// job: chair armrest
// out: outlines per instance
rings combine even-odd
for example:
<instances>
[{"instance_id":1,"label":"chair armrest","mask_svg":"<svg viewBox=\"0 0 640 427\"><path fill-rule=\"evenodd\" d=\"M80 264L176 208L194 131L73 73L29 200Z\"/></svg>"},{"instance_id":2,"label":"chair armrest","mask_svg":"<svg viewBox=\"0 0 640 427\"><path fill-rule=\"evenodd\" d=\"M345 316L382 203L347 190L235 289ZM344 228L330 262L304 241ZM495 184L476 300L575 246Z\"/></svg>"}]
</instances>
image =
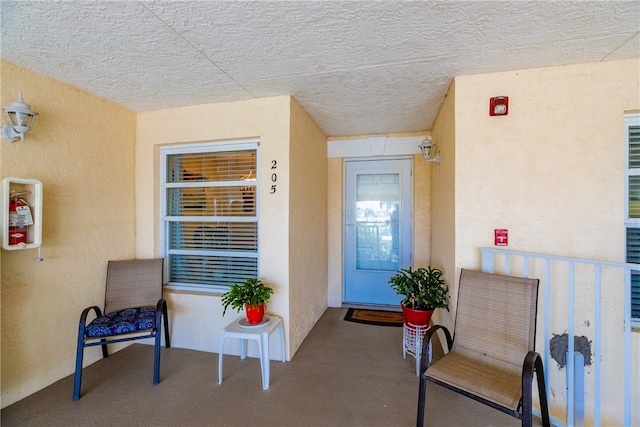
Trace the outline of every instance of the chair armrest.
<instances>
[{"instance_id":1,"label":"chair armrest","mask_svg":"<svg viewBox=\"0 0 640 427\"><path fill-rule=\"evenodd\" d=\"M447 344L447 351L450 351L453 344L453 340L449 331L445 326L441 325L434 325L427 329L423 340L421 354L421 372L423 372L427 369L428 357L428 347L433 335L439 330L443 330L446 338Z\"/></svg>"},{"instance_id":2,"label":"chair armrest","mask_svg":"<svg viewBox=\"0 0 640 427\"><path fill-rule=\"evenodd\" d=\"M161 321L163 316L164 320L165 347L170 349L170 338L168 320L168 310L166 300L161 297L158 301L156 309L156 331L161 331L162 325Z\"/></svg>"},{"instance_id":3,"label":"chair armrest","mask_svg":"<svg viewBox=\"0 0 640 427\"><path fill-rule=\"evenodd\" d=\"M535 370L536 361L541 360L541 356L537 352L533 351L529 351L526 356L523 363L523 368L522 373L523 383L526 382L530 383L533 379L533 377Z\"/></svg>"},{"instance_id":4,"label":"chair armrest","mask_svg":"<svg viewBox=\"0 0 640 427\"><path fill-rule=\"evenodd\" d=\"M155 317L156 315L156 322L155 320L156 329L161 325L162 315L166 316L167 314L167 306L166 301L164 298L160 298L157 303Z\"/></svg>"},{"instance_id":5,"label":"chair armrest","mask_svg":"<svg viewBox=\"0 0 640 427\"><path fill-rule=\"evenodd\" d=\"M80 324L82 325L86 325L86 320L91 310L95 311L96 317L98 317L102 316L102 312L98 306L91 306L84 309L80 317Z\"/></svg>"},{"instance_id":6,"label":"chair armrest","mask_svg":"<svg viewBox=\"0 0 640 427\"><path fill-rule=\"evenodd\" d=\"M529 351L524 359L522 373L522 407L523 425L532 425L531 417L532 401L532 382L535 371L538 386L539 400L543 426L549 426L550 422L543 364L541 355L534 351Z\"/></svg>"},{"instance_id":7,"label":"chair armrest","mask_svg":"<svg viewBox=\"0 0 640 427\"><path fill-rule=\"evenodd\" d=\"M95 306L91 306L84 309L80 317L79 324L79 339L83 339L84 335L85 328L87 323L87 318L89 314L92 310L95 312L96 317L98 317L102 316L102 313L99 307Z\"/></svg>"}]
</instances>

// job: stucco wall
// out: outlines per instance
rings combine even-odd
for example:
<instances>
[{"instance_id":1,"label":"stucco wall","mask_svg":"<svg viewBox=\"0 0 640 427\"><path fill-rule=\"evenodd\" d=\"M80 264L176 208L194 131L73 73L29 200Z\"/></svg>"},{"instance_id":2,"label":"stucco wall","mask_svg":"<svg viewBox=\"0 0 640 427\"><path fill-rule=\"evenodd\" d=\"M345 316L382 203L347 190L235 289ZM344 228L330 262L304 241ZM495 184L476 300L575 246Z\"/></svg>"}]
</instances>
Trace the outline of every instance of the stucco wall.
<instances>
[{"instance_id":1,"label":"stucco wall","mask_svg":"<svg viewBox=\"0 0 640 427\"><path fill-rule=\"evenodd\" d=\"M343 299L343 207L344 200L343 195L343 188L344 170L342 158L329 158L327 164L327 203L328 217L327 215L328 227L327 242L328 248L328 284L327 288L328 296L328 305L331 307L340 307Z\"/></svg>"},{"instance_id":2,"label":"stucco wall","mask_svg":"<svg viewBox=\"0 0 640 427\"><path fill-rule=\"evenodd\" d=\"M434 123L432 131L432 141L437 144L440 154L440 164L433 165L431 178L432 208L431 243L432 249L431 264L443 271L443 276L450 289L450 294L449 312L438 310L434 313L434 322L450 326L455 315L457 288L457 272L455 262L456 209L455 211L456 183L455 175L456 169L455 108L455 82L452 82Z\"/></svg>"},{"instance_id":3,"label":"stucco wall","mask_svg":"<svg viewBox=\"0 0 640 427\"><path fill-rule=\"evenodd\" d=\"M301 343L301 337L290 337L290 260L290 201L291 169L290 147L291 97L284 96L227 103L209 104L142 113L138 115L136 159L137 234L136 243L137 254L158 255L159 243L159 150L161 146L195 142L222 141L256 138L260 139L258 174L260 180L259 203L260 278L275 289L267 310L283 317L289 358ZM168 291L165 295L171 312L172 346L217 352L221 328L240 315L232 311L221 318L220 296ZM277 161L277 192L270 194L273 160ZM229 353L237 353L239 347L230 339ZM300 126L303 136L311 124L307 123ZM276 345L271 357L280 357ZM309 157L300 156L306 164ZM204 325L194 330L193 324ZM256 354L250 345L249 354Z\"/></svg>"},{"instance_id":4,"label":"stucco wall","mask_svg":"<svg viewBox=\"0 0 640 427\"><path fill-rule=\"evenodd\" d=\"M493 228L508 228L510 248L599 259L622 261L624 253L624 140L623 117L625 112L639 108L640 100L638 89L639 69L638 60L633 60L527 70L456 78L456 127L457 223L458 266L479 265L478 246L493 245ZM502 117L489 117L488 112L489 98L498 95L509 95L509 115Z\"/></svg>"},{"instance_id":5,"label":"stucco wall","mask_svg":"<svg viewBox=\"0 0 640 427\"><path fill-rule=\"evenodd\" d=\"M506 72L455 78L455 228L455 268L480 268L480 247L493 246L494 228L509 229L509 249L601 260L624 262L625 245L624 212L624 166L625 150L623 120L625 112L640 109L640 59ZM602 348L616 348L622 340L620 316L624 304L621 284L615 287L607 287L603 327L607 332ZM621 401L622 365L612 366L602 385L605 408ZM564 333L562 320L567 318L566 290L554 290L551 299L554 303L554 318L559 320L552 328L552 333ZM491 118L488 113L489 98L500 95L509 96L509 115ZM640 380L637 374L640 357L639 332L633 334L634 398L637 403ZM564 393L561 384L552 382L552 404L562 412ZM619 424L621 420L615 410L605 409L603 424ZM576 291L580 295L593 295L593 283L586 282ZM589 319L579 319L588 335L589 328Z\"/></svg>"},{"instance_id":6,"label":"stucco wall","mask_svg":"<svg viewBox=\"0 0 640 427\"><path fill-rule=\"evenodd\" d=\"M2 321L1 353L2 367L2 408L72 373L74 369L78 321L82 310L89 305L103 305L107 260L133 258L135 248L134 149L136 117L134 113L54 80L2 61L0 104L5 106L18 99L18 92L22 91L24 101L39 113L24 142L0 140L1 168L2 178L13 176L39 179L43 184L43 232L41 252L44 262L35 262L36 250L2 251L1 287ZM92 363L102 356L98 348L85 351L85 364ZM2 122L9 121L3 112Z\"/></svg>"},{"instance_id":7,"label":"stucco wall","mask_svg":"<svg viewBox=\"0 0 640 427\"><path fill-rule=\"evenodd\" d=\"M291 102L291 132L290 161L288 167L290 171L289 228L289 252L288 256L290 272L289 294L290 308L290 337L292 349L297 349L327 307L327 151L327 138L303 108L292 97Z\"/></svg>"},{"instance_id":8,"label":"stucco wall","mask_svg":"<svg viewBox=\"0 0 640 427\"><path fill-rule=\"evenodd\" d=\"M432 162L427 163L421 154L414 155L413 164L413 236L413 264L416 268L431 265L432 261L432 179L431 181L433 168L437 167L437 164Z\"/></svg>"}]
</instances>

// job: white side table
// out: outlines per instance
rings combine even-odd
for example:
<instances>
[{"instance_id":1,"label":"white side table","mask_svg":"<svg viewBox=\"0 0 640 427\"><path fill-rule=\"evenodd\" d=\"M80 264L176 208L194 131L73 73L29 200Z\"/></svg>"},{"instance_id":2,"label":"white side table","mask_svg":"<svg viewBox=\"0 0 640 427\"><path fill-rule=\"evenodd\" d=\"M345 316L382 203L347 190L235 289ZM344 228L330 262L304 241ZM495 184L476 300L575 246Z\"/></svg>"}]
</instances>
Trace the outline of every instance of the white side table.
<instances>
[{"instance_id":1,"label":"white side table","mask_svg":"<svg viewBox=\"0 0 640 427\"><path fill-rule=\"evenodd\" d=\"M416 375L420 377L420 366L422 346L424 335L429 326L427 325L416 325L404 323L403 326L403 356L406 360L406 355L409 354L415 357L416 363ZM431 343L430 341L428 351L428 361L431 362Z\"/></svg>"},{"instance_id":2,"label":"white side table","mask_svg":"<svg viewBox=\"0 0 640 427\"><path fill-rule=\"evenodd\" d=\"M279 331L282 358L282 362L285 363L285 346L283 326L281 319L277 316L273 316L265 315L265 318L269 317L270 321L263 325L241 325L247 320L242 318L237 319L224 328L221 335L220 342L218 370L219 384L222 384L223 374L223 363L224 343L226 338L237 338L241 340L240 346L241 350L241 359L245 359L247 350L247 340L251 339L257 342L260 358L262 377L262 383L264 391L269 388L270 374L269 336L275 331Z\"/></svg>"}]
</instances>

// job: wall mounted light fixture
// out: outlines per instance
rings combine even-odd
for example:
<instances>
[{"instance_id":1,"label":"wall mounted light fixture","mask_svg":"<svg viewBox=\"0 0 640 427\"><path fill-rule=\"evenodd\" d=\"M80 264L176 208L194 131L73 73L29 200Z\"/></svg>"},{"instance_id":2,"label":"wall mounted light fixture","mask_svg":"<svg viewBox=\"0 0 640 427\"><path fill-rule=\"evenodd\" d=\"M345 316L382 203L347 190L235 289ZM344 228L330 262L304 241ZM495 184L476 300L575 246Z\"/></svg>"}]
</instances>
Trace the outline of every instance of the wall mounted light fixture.
<instances>
[{"instance_id":1,"label":"wall mounted light fixture","mask_svg":"<svg viewBox=\"0 0 640 427\"><path fill-rule=\"evenodd\" d=\"M30 130L32 126L34 118L38 113L31 109L30 106L22 101L22 94L19 92L19 100L7 107L3 107L3 110L7 112L12 123L7 123L3 124L0 131L3 137L10 142L13 142L19 138L24 142L24 134Z\"/></svg>"},{"instance_id":2,"label":"wall mounted light fixture","mask_svg":"<svg viewBox=\"0 0 640 427\"><path fill-rule=\"evenodd\" d=\"M426 136L425 138L419 146L419 147L426 162L431 162L440 163L440 153L437 149L437 145L432 142L431 136Z\"/></svg>"}]
</instances>

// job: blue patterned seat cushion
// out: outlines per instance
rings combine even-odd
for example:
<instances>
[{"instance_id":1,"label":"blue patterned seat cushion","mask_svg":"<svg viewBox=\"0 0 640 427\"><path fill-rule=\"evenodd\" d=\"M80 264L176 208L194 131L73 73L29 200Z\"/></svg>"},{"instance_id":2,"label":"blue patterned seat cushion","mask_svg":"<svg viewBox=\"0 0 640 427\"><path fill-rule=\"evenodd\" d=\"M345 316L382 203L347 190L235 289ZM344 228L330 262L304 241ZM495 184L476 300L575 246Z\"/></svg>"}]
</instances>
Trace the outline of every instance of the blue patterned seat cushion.
<instances>
[{"instance_id":1,"label":"blue patterned seat cushion","mask_svg":"<svg viewBox=\"0 0 640 427\"><path fill-rule=\"evenodd\" d=\"M95 319L85 328L85 335L89 338L104 337L151 329L155 327L155 320L156 312L155 308L142 307L140 308L132 308L106 314Z\"/></svg>"}]
</instances>

